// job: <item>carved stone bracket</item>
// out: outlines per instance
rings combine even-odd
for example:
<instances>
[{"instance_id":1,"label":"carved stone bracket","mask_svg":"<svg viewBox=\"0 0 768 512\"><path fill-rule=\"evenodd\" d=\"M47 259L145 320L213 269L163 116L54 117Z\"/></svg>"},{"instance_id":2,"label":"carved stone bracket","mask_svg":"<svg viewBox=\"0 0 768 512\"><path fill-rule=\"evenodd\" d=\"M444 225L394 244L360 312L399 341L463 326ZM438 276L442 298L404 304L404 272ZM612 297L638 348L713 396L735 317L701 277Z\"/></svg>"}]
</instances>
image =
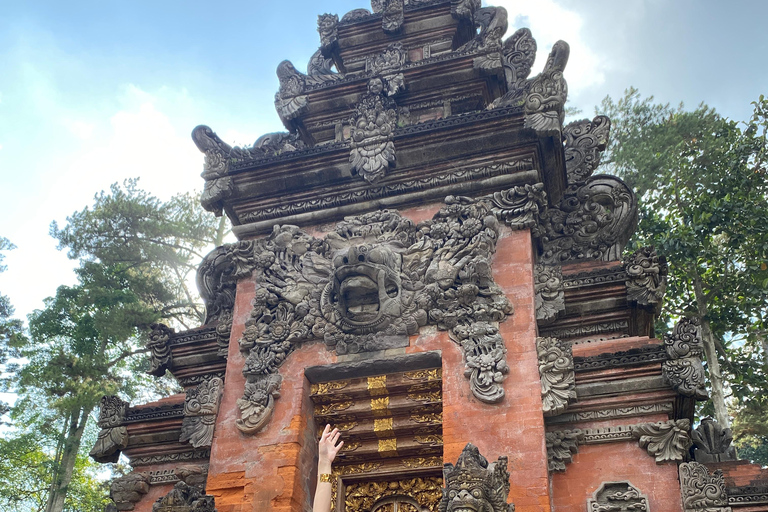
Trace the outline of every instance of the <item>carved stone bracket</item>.
<instances>
[{"instance_id":1,"label":"carved stone bracket","mask_svg":"<svg viewBox=\"0 0 768 512\"><path fill-rule=\"evenodd\" d=\"M116 396L103 396L100 402L100 411L98 425L101 430L94 445L89 454L95 461L102 463L117 462L121 451L127 447L128 439L127 429L123 424L129 403Z\"/></svg>"},{"instance_id":2,"label":"carved stone bracket","mask_svg":"<svg viewBox=\"0 0 768 512\"><path fill-rule=\"evenodd\" d=\"M554 322L560 314L565 311L565 306L562 267L536 264L534 268L534 286L535 296L536 318L539 325L548 325Z\"/></svg>"},{"instance_id":3,"label":"carved stone bracket","mask_svg":"<svg viewBox=\"0 0 768 512\"><path fill-rule=\"evenodd\" d=\"M227 175L230 163L229 155L233 148L223 142L208 126L197 126L192 133L192 138L199 150L205 154L204 170L202 176L205 181L204 188L201 198L201 204L205 209L214 213L218 216L222 215L223 201L232 196L234 190L231 178Z\"/></svg>"},{"instance_id":4,"label":"carved stone bracket","mask_svg":"<svg viewBox=\"0 0 768 512\"><path fill-rule=\"evenodd\" d=\"M503 66L502 49L502 37L507 29L507 11L502 7L485 7L474 10L473 19L474 23L480 30L476 37L459 48L458 52L477 52L483 54L475 58L473 63L475 68L486 71L502 70Z\"/></svg>"},{"instance_id":5,"label":"carved stone bracket","mask_svg":"<svg viewBox=\"0 0 768 512\"><path fill-rule=\"evenodd\" d=\"M647 450L649 454L654 457L657 463L682 461L691 445L690 430L690 420L685 419L662 422L641 424L633 427L633 437L638 440L639 445Z\"/></svg>"},{"instance_id":6,"label":"carved stone bracket","mask_svg":"<svg viewBox=\"0 0 768 512\"><path fill-rule=\"evenodd\" d=\"M684 512L731 512L731 507L728 506L728 499L725 487L722 471L718 470L711 475L706 466L698 462L688 462L679 465L679 475Z\"/></svg>"},{"instance_id":7,"label":"carved stone bracket","mask_svg":"<svg viewBox=\"0 0 768 512\"><path fill-rule=\"evenodd\" d=\"M649 503L646 495L641 494L639 490L626 481L620 482L604 482L600 487L587 502L587 512L649 512Z\"/></svg>"},{"instance_id":8,"label":"carved stone bracket","mask_svg":"<svg viewBox=\"0 0 768 512\"><path fill-rule=\"evenodd\" d=\"M149 477L148 473L142 472L131 472L131 473L113 480L110 486L110 497L114 503L115 509L121 511L127 511L134 510L135 506L149 491Z\"/></svg>"},{"instance_id":9,"label":"carved stone bracket","mask_svg":"<svg viewBox=\"0 0 768 512\"><path fill-rule=\"evenodd\" d=\"M578 454L578 445L582 443L584 438L584 431L578 430L568 430L548 432L545 433L545 438L548 462L548 470L551 472L564 472L566 469L566 464L572 462L573 455Z\"/></svg>"},{"instance_id":10,"label":"carved stone bracket","mask_svg":"<svg viewBox=\"0 0 768 512\"><path fill-rule=\"evenodd\" d=\"M266 424L279 394L280 379L278 369L293 350L304 341L320 338L339 354L363 352L405 346L422 325L431 324L449 332L451 339L462 347L471 390L477 399L493 404L505 396L501 384L509 370L497 324L512 313L512 307L493 279L490 263L500 228L487 200L449 196L445 206L432 219L416 224L393 211L381 211L347 218L321 240L313 237L293 226L277 226L268 238L228 246L226 250L238 257L231 274L242 277L253 272L258 283L251 313L238 346L246 358L243 372L247 381L244 396L237 402L242 414L237 424L243 432L254 433Z\"/></svg>"},{"instance_id":11,"label":"carved stone bracket","mask_svg":"<svg viewBox=\"0 0 768 512\"><path fill-rule=\"evenodd\" d=\"M298 72L290 61L285 60L278 65L277 72L280 87L275 97L275 104L276 110L281 120L286 127L294 128L292 121L305 113L308 108L308 97L303 94L306 81L306 75Z\"/></svg>"},{"instance_id":12,"label":"carved stone bracket","mask_svg":"<svg viewBox=\"0 0 768 512\"><path fill-rule=\"evenodd\" d=\"M629 278L626 282L628 302L651 308L658 314L660 311L665 291L668 268L664 257L658 255L652 246L641 248L624 258L623 265Z\"/></svg>"},{"instance_id":13,"label":"carved stone bracket","mask_svg":"<svg viewBox=\"0 0 768 512\"><path fill-rule=\"evenodd\" d=\"M536 341L539 373L541 380L541 388L542 404L544 416L556 416L566 411L570 402L576 399L574 364L570 342L563 342L555 338L547 337L538 337Z\"/></svg>"},{"instance_id":14,"label":"carved stone bracket","mask_svg":"<svg viewBox=\"0 0 768 512\"><path fill-rule=\"evenodd\" d=\"M534 129L538 133L545 134L560 133L562 129L562 124L564 117L564 107L567 97L567 84L564 78L563 73L568 61L570 50L569 45L563 41L557 41L553 47L543 71L531 81L527 88L527 93L524 100L525 127Z\"/></svg>"},{"instance_id":15,"label":"carved stone bracket","mask_svg":"<svg viewBox=\"0 0 768 512\"><path fill-rule=\"evenodd\" d=\"M507 504L507 499L510 488L510 474L507 468L507 456L500 457L494 462L489 463L487 459L480 454L478 449L469 442L459 456L456 465L446 463L444 469L444 488L442 498L437 507L439 511L454 510L473 510L489 512L514 512L514 504Z\"/></svg>"},{"instance_id":16,"label":"carved stone bracket","mask_svg":"<svg viewBox=\"0 0 768 512\"><path fill-rule=\"evenodd\" d=\"M216 512L214 500L214 496L205 495L203 491L195 486L191 486L180 480L167 495L157 500L153 505L152 512Z\"/></svg>"},{"instance_id":17,"label":"carved stone bracket","mask_svg":"<svg viewBox=\"0 0 768 512\"><path fill-rule=\"evenodd\" d=\"M216 418L223 389L223 380L217 377L213 377L197 386L186 391L186 395L180 442L189 442L193 447L198 448L202 446L211 446Z\"/></svg>"},{"instance_id":18,"label":"carved stone bracket","mask_svg":"<svg viewBox=\"0 0 768 512\"><path fill-rule=\"evenodd\" d=\"M692 433L692 437L695 447L693 451L694 459L698 462L707 463L737 460L735 448L731 445L733 438L730 428L724 428L717 422L709 417L702 419L700 424Z\"/></svg>"},{"instance_id":19,"label":"carved stone bracket","mask_svg":"<svg viewBox=\"0 0 768 512\"><path fill-rule=\"evenodd\" d=\"M703 350L703 344L700 331L700 321L696 318L682 318L676 325L671 335L665 335L664 340L667 352L671 359L663 363L662 372L665 379L675 391L682 395L704 401L708 397L705 385L705 377L701 357Z\"/></svg>"},{"instance_id":20,"label":"carved stone bracket","mask_svg":"<svg viewBox=\"0 0 768 512\"><path fill-rule=\"evenodd\" d=\"M538 225L540 221L540 212L546 208L546 194L543 183L532 184L528 184L497 192L487 197L492 205L492 210L498 219L514 230L519 230L532 228Z\"/></svg>"},{"instance_id":21,"label":"carved stone bracket","mask_svg":"<svg viewBox=\"0 0 768 512\"><path fill-rule=\"evenodd\" d=\"M163 376L172 364L172 357L169 343L171 337L174 333L174 330L164 324L157 323L151 325L151 331L146 346L150 351L150 368L147 373L158 377Z\"/></svg>"},{"instance_id":22,"label":"carved stone bracket","mask_svg":"<svg viewBox=\"0 0 768 512\"><path fill-rule=\"evenodd\" d=\"M601 154L608 143L611 123L609 118L605 116L597 116L591 121L585 119L570 123L564 127L563 132L565 139L565 154L567 181L569 185L579 185L584 183L587 178L591 176L600 163Z\"/></svg>"}]
</instances>

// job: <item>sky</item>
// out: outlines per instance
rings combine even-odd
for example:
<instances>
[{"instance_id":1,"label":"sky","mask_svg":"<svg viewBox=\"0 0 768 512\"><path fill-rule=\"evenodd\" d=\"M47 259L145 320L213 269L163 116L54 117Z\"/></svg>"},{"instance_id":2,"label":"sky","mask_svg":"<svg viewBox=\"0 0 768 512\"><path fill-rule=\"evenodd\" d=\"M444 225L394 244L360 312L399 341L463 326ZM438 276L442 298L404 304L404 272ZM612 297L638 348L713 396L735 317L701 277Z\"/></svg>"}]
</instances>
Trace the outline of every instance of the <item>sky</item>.
<instances>
[{"instance_id":1,"label":"sky","mask_svg":"<svg viewBox=\"0 0 768 512\"><path fill-rule=\"evenodd\" d=\"M7 272L0 274L0 293L9 296L19 318L43 306L43 298L54 295L57 286L75 284L74 264L47 233L52 220L64 225L67 216L92 203L94 194L128 178L140 177L140 186L164 199L178 193L202 189L202 157L189 137L196 124L207 124L232 145L251 144L259 135L283 129L274 109L273 98L278 86L275 70L280 60L289 59L301 70L320 43L316 29L317 15L326 12L342 15L355 8L370 7L363 0L239 1L154 0L150 1L0 0L0 195L2 202L0 233L18 247L6 253ZM533 74L539 72L553 43L562 38L572 47L565 75L569 85L569 106L580 108L586 118L607 94L616 99L631 85L662 102L683 103L691 109L704 101L726 117L744 121L751 113L750 102L768 91L768 1L660 0L498 0L491 4L505 7L509 15L509 35L522 26L529 27L540 48Z\"/></svg>"}]
</instances>

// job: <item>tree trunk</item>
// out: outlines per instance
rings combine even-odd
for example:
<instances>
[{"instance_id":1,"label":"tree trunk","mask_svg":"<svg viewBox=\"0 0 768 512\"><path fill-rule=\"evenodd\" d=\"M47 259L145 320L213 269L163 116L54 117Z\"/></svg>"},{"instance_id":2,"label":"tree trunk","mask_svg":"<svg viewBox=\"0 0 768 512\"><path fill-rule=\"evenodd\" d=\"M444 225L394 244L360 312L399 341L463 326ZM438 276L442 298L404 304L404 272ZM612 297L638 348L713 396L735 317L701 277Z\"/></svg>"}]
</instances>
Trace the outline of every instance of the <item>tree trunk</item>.
<instances>
[{"instance_id":1,"label":"tree trunk","mask_svg":"<svg viewBox=\"0 0 768 512\"><path fill-rule=\"evenodd\" d=\"M223 213L219 220L219 224L217 228L214 244L217 247L223 245L223 241L226 234L226 222L227 218Z\"/></svg>"},{"instance_id":2,"label":"tree trunk","mask_svg":"<svg viewBox=\"0 0 768 512\"><path fill-rule=\"evenodd\" d=\"M694 291L697 305L697 309L701 322L702 338L707 364L711 387L711 399L714 405L716 421L724 428L730 428L730 420L725 401L724 383L717 355L715 342L708 317L708 307L707 298L704 293L701 278L697 271L693 276Z\"/></svg>"},{"instance_id":3,"label":"tree trunk","mask_svg":"<svg viewBox=\"0 0 768 512\"><path fill-rule=\"evenodd\" d=\"M60 459L57 463L53 472L51 485L49 495L44 512L63 512L65 501L69 486L71 482L77 457L86 423L92 409L81 411L79 418L77 413L73 413L68 427L65 433L64 445Z\"/></svg>"}]
</instances>

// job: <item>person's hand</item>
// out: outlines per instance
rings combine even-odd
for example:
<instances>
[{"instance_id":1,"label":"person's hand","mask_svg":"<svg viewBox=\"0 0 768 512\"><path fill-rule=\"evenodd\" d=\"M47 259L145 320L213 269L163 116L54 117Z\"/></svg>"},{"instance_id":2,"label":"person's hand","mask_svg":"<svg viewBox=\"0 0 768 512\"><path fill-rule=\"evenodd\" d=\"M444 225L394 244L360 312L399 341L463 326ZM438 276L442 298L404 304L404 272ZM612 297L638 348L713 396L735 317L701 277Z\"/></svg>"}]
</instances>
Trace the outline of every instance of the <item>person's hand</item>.
<instances>
[{"instance_id":1,"label":"person's hand","mask_svg":"<svg viewBox=\"0 0 768 512\"><path fill-rule=\"evenodd\" d=\"M331 473L331 465L337 454L345 442L339 441L341 433L337 428L331 429L329 424L327 424L319 441L319 455L318 468L321 473Z\"/></svg>"}]
</instances>

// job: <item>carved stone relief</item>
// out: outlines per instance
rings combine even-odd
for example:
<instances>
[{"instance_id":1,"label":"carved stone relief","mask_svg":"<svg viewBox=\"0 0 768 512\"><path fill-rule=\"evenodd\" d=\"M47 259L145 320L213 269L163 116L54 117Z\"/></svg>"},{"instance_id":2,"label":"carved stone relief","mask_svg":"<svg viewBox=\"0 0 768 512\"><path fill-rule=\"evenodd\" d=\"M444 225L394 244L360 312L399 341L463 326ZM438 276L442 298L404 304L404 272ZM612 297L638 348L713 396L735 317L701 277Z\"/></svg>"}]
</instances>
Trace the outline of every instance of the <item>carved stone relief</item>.
<instances>
[{"instance_id":1,"label":"carved stone relief","mask_svg":"<svg viewBox=\"0 0 768 512\"><path fill-rule=\"evenodd\" d=\"M650 455L655 457L656 463L682 461L691 445L691 439L689 435L690 427L690 420L686 419L672 420L664 422L639 424L633 427L633 437L638 440L639 445L647 450Z\"/></svg>"},{"instance_id":2,"label":"carved stone relief","mask_svg":"<svg viewBox=\"0 0 768 512\"><path fill-rule=\"evenodd\" d=\"M481 0L451 0L451 12L453 17L459 19L472 19L475 11L479 9L481 5Z\"/></svg>"},{"instance_id":3,"label":"carved stone relief","mask_svg":"<svg viewBox=\"0 0 768 512\"><path fill-rule=\"evenodd\" d=\"M213 496L205 495L203 491L195 486L191 486L180 480L167 495L157 500L153 505L152 512L216 512L214 500Z\"/></svg>"},{"instance_id":4,"label":"carved stone relief","mask_svg":"<svg viewBox=\"0 0 768 512\"><path fill-rule=\"evenodd\" d=\"M587 508L588 512L649 512L649 504L646 496L628 482L625 481L621 482L604 482L591 498L587 499Z\"/></svg>"},{"instance_id":5,"label":"carved stone relief","mask_svg":"<svg viewBox=\"0 0 768 512\"><path fill-rule=\"evenodd\" d=\"M198 448L202 446L211 446L216 418L223 389L223 380L217 377L213 377L186 391L186 395L180 442L189 442L193 447Z\"/></svg>"},{"instance_id":6,"label":"carved stone relief","mask_svg":"<svg viewBox=\"0 0 768 512\"><path fill-rule=\"evenodd\" d=\"M149 474L142 472L132 472L124 476L119 477L112 481L110 488L110 497L114 503L116 510L125 511L134 510L135 506L149 491Z\"/></svg>"},{"instance_id":7,"label":"carved stone relief","mask_svg":"<svg viewBox=\"0 0 768 512\"><path fill-rule=\"evenodd\" d=\"M693 455L695 460L702 463L720 462L732 460L737 460L735 448L731 445L733 438L730 428L724 428L717 422L710 417L702 419L700 425L691 433L694 445Z\"/></svg>"},{"instance_id":8,"label":"carved stone relief","mask_svg":"<svg viewBox=\"0 0 768 512\"><path fill-rule=\"evenodd\" d=\"M504 42L502 51L506 81L509 88L513 91L520 91L524 90L526 81L529 75L536 56L537 46L536 42L528 28L522 28L518 30Z\"/></svg>"},{"instance_id":9,"label":"carved stone relief","mask_svg":"<svg viewBox=\"0 0 768 512\"><path fill-rule=\"evenodd\" d=\"M566 463L571 463L574 455L578 452L578 445L583 443L584 431L578 430L568 430L548 432L545 433L545 440L547 452L548 464L548 469L551 473L555 471L562 472L566 471Z\"/></svg>"},{"instance_id":10,"label":"carved stone relief","mask_svg":"<svg viewBox=\"0 0 768 512\"><path fill-rule=\"evenodd\" d=\"M563 342L555 338L547 337L538 337L536 341L539 371L541 382L541 388L542 404L544 416L555 416L566 411L570 402L576 399L574 364L570 342Z\"/></svg>"},{"instance_id":11,"label":"carved stone relief","mask_svg":"<svg viewBox=\"0 0 768 512\"><path fill-rule=\"evenodd\" d=\"M728 506L728 499L725 487L722 471L718 470L711 475L706 466L698 462L688 462L679 465L679 474L684 512L731 512L731 507Z\"/></svg>"},{"instance_id":12,"label":"carved stone relief","mask_svg":"<svg viewBox=\"0 0 768 512\"><path fill-rule=\"evenodd\" d=\"M308 107L308 100L307 96L302 94L304 91L306 75L298 72L290 61L285 60L278 65L277 72L280 87L275 97L275 105L278 115L285 125L289 125L290 121L305 113Z\"/></svg>"},{"instance_id":13,"label":"carved stone relief","mask_svg":"<svg viewBox=\"0 0 768 512\"><path fill-rule=\"evenodd\" d=\"M565 306L563 282L562 266L550 266L537 264L534 268L534 284L535 296L536 318L539 325L548 325L555 321L560 313L565 311Z\"/></svg>"},{"instance_id":14,"label":"carved stone relief","mask_svg":"<svg viewBox=\"0 0 768 512\"><path fill-rule=\"evenodd\" d=\"M609 118L605 116L597 116L591 121L585 119L570 123L564 127L563 132L565 139L565 156L567 180L569 185L580 185L593 173L600 163L601 154L608 143L611 123Z\"/></svg>"},{"instance_id":15,"label":"carved stone relief","mask_svg":"<svg viewBox=\"0 0 768 512\"><path fill-rule=\"evenodd\" d=\"M103 396L100 402L100 410L98 424L100 431L94 445L89 454L95 461L103 463L116 462L119 458L121 450L126 448L128 441L128 435L126 427L122 426L129 403L116 396Z\"/></svg>"},{"instance_id":16,"label":"carved stone relief","mask_svg":"<svg viewBox=\"0 0 768 512\"><path fill-rule=\"evenodd\" d=\"M395 33L399 31L404 21L404 0L380 0L374 3L381 5L382 25L383 32L391 33Z\"/></svg>"},{"instance_id":17,"label":"carved stone relief","mask_svg":"<svg viewBox=\"0 0 768 512\"><path fill-rule=\"evenodd\" d=\"M486 196L492 205L492 210L498 219L514 230L533 228L539 224L540 214L546 207L546 196L543 183L538 183L514 187Z\"/></svg>"},{"instance_id":18,"label":"carved stone relief","mask_svg":"<svg viewBox=\"0 0 768 512\"><path fill-rule=\"evenodd\" d=\"M507 469L507 457L499 457L496 462L489 463L486 458L482 456L474 445L468 443L458 458L456 465L446 463L444 469L444 486L442 499L438 505L437 510L443 512L466 510L472 510L490 512L514 512L514 504L507 504L507 498L510 488L510 474Z\"/></svg>"},{"instance_id":19,"label":"carved stone relief","mask_svg":"<svg viewBox=\"0 0 768 512\"><path fill-rule=\"evenodd\" d=\"M642 306L651 306L656 313L660 312L665 291L668 268L664 257L658 255L653 247L644 247L639 249L632 254L625 257L623 263L626 272L629 278L626 282L627 292L627 300L631 303L635 303Z\"/></svg>"},{"instance_id":20,"label":"carved stone relief","mask_svg":"<svg viewBox=\"0 0 768 512\"><path fill-rule=\"evenodd\" d=\"M163 376L168 368L172 363L172 357L169 343L171 337L174 333L173 329L163 324L157 323L150 325L151 329L146 346L150 351L149 356L150 368L147 373L156 376Z\"/></svg>"},{"instance_id":21,"label":"carved stone relief","mask_svg":"<svg viewBox=\"0 0 768 512\"><path fill-rule=\"evenodd\" d=\"M317 27L321 42L320 49L322 56L329 57L338 43L338 27L339 19L337 14L323 14L318 16L318 27Z\"/></svg>"},{"instance_id":22,"label":"carved stone relief","mask_svg":"<svg viewBox=\"0 0 768 512\"><path fill-rule=\"evenodd\" d=\"M474 58L474 68L484 70L499 70L503 68L502 47L502 37L507 29L507 11L502 7L485 7L474 10L473 19L475 25L480 29L476 37L456 50L462 52L481 52L484 54Z\"/></svg>"},{"instance_id":23,"label":"carved stone relief","mask_svg":"<svg viewBox=\"0 0 768 512\"><path fill-rule=\"evenodd\" d=\"M704 400L708 397L705 385L704 371L701 359L703 348L700 331L700 321L696 318L682 318L676 325L671 335L665 335L664 340L667 352L671 359L663 363L662 372L665 379L679 394L700 400Z\"/></svg>"},{"instance_id":24,"label":"carved stone relief","mask_svg":"<svg viewBox=\"0 0 768 512\"><path fill-rule=\"evenodd\" d=\"M192 138L199 150L205 154L204 170L201 175L205 181L204 188L201 198L201 204L205 209L214 213L218 216L222 215L223 201L232 196L234 190L232 180L227 174L229 167L229 160L228 155L232 148L218 138L214 132L206 126L197 126L192 133Z\"/></svg>"},{"instance_id":25,"label":"carved stone relief","mask_svg":"<svg viewBox=\"0 0 768 512\"><path fill-rule=\"evenodd\" d=\"M238 404L241 410L240 429L251 434L264 425L279 394L280 379L277 370L286 358L302 341L320 338L339 354L370 351L408 345L408 336L415 334L421 326L429 324L448 331L451 338L463 348L470 388L477 399L493 404L505 396L501 384L509 370L506 362L504 345L497 326L513 309L493 279L490 264L500 229L487 200L449 196L444 207L430 220L416 224L393 211L386 210L347 218L322 239L313 238L295 226L276 226L271 236L255 241L239 242L224 249L232 260L231 275L236 278L255 273L257 287L252 310L238 345L246 358L243 372L247 379L245 394Z\"/></svg>"}]
</instances>

